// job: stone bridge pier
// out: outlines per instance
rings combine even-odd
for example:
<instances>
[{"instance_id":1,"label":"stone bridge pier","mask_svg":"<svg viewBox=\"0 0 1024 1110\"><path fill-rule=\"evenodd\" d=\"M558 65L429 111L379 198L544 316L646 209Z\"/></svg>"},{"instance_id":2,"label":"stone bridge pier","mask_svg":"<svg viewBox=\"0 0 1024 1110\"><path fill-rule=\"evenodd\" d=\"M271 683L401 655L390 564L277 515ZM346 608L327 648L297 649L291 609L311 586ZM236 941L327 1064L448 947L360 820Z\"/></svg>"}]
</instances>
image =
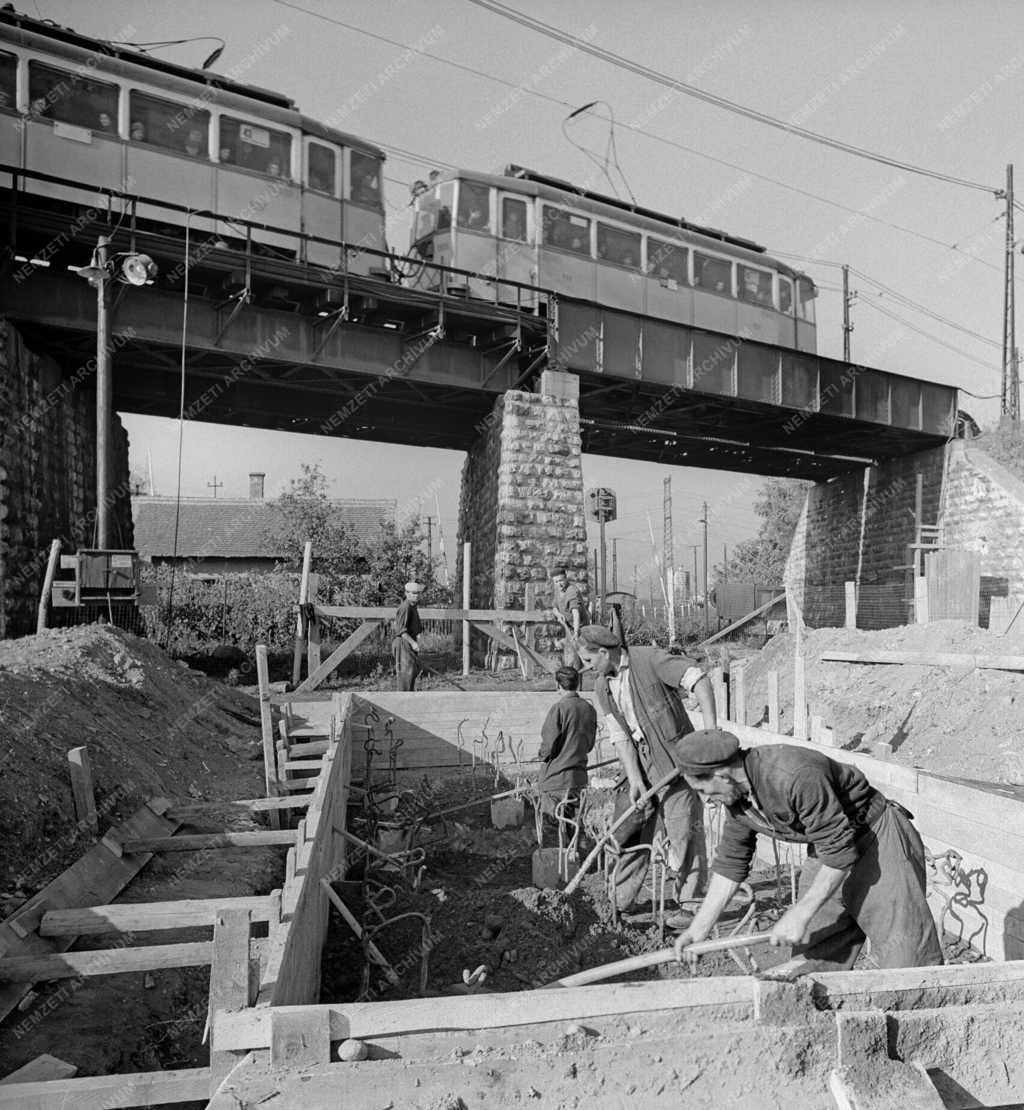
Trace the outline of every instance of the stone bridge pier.
<instances>
[{"instance_id":1,"label":"stone bridge pier","mask_svg":"<svg viewBox=\"0 0 1024 1110\"><path fill-rule=\"evenodd\" d=\"M561 371L545 370L536 393L511 390L498 398L490 415L479 424L479 437L468 453L463 469L460 499L458 566L457 581L461 590L463 543L471 543L471 606L485 608L524 608L530 582L530 602L543 607L549 604L548 574L552 565L563 564L572 580L587 588L587 546L584 516L578 377Z\"/></svg>"}]
</instances>

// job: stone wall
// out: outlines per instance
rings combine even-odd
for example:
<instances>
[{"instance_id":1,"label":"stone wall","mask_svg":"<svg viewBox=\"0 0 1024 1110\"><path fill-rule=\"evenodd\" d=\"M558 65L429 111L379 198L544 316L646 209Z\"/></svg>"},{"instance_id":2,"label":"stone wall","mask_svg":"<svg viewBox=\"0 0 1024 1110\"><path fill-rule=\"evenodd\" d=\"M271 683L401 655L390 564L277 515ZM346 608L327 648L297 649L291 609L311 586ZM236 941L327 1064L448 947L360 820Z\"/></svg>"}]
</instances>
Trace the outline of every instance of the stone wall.
<instances>
[{"instance_id":1,"label":"stone wall","mask_svg":"<svg viewBox=\"0 0 1024 1110\"><path fill-rule=\"evenodd\" d=\"M52 359L34 354L14 326L0 317L0 501L0 638L35 631L38 600L51 540L61 538L66 553L95 543L95 392L91 372L78 385L72 381L83 374L64 373ZM112 476L112 537L114 546L132 548L133 538L128 479L128 440L119 418L114 418Z\"/></svg>"},{"instance_id":2,"label":"stone wall","mask_svg":"<svg viewBox=\"0 0 1024 1110\"><path fill-rule=\"evenodd\" d=\"M471 542L471 602L474 607L524 608L527 582L537 583L533 601L543 607L549 598L548 575L552 564L565 564L570 577L586 587L587 570L577 378L564 372L545 371L538 394L511 390L499 398L463 468L460 508L458 579L461 584L463 541Z\"/></svg>"},{"instance_id":3,"label":"stone wall","mask_svg":"<svg viewBox=\"0 0 1024 1110\"><path fill-rule=\"evenodd\" d=\"M908 622L912 587L907 571L907 546L916 540L914 515L918 475L922 478L923 524L938 523L943 482L945 448L937 448L855 471L810 488L790 552L785 578L789 599L802 609L805 622L810 627L843 626L845 615L845 582L857 582L858 626L865 629L891 627Z\"/></svg>"},{"instance_id":4,"label":"stone wall","mask_svg":"<svg viewBox=\"0 0 1024 1110\"><path fill-rule=\"evenodd\" d=\"M980 553L982 577L981 622L987 624L988 602L992 596L1018 596L1024 599L1024 483L983 451L971 445L969 441L957 441L950 445L940 521L942 543L950 547L966 548Z\"/></svg>"}]
</instances>

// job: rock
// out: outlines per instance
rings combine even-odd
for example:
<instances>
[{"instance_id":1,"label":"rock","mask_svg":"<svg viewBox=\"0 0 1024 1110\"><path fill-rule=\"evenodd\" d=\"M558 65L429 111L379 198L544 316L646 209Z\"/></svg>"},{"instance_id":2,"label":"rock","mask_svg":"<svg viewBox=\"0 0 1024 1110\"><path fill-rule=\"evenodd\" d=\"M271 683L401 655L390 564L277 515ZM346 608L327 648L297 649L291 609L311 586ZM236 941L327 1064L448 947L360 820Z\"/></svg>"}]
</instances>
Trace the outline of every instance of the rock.
<instances>
[{"instance_id":1,"label":"rock","mask_svg":"<svg viewBox=\"0 0 1024 1110\"><path fill-rule=\"evenodd\" d=\"M337 1057L340 1061L349 1062L354 1062L364 1060L368 1057L369 1051L367 1047L362 1041L355 1039L346 1039L338 1046L337 1053Z\"/></svg>"},{"instance_id":2,"label":"rock","mask_svg":"<svg viewBox=\"0 0 1024 1110\"><path fill-rule=\"evenodd\" d=\"M143 981L143 988L148 990L155 988L155 978L149 973L145 973Z\"/></svg>"}]
</instances>

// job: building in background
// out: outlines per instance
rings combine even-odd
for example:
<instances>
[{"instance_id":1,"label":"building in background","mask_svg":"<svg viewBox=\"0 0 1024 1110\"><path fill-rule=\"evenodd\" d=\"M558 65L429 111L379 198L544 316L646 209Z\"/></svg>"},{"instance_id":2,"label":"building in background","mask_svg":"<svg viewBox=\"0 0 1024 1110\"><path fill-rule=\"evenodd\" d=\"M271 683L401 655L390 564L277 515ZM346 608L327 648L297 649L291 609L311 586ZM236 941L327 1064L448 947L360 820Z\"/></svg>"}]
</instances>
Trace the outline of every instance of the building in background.
<instances>
[{"instance_id":1,"label":"building in background","mask_svg":"<svg viewBox=\"0 0 1024 1110\"><path fill-rule=\"evenodd\" d=\"M202 575L272 571L287 559L287 547L282 541L283 518L275 503L264 498L264 473L251 473L249 498L182 498L179 505L174 497L134 496L132 500L135 542L140 558L156 566L188 564L189 572ZM397 503L393 500L336 499L330 502L338 523L362 542L372 543L380 537L383 523L395 523Z\"/></svg>"}]
</instances>

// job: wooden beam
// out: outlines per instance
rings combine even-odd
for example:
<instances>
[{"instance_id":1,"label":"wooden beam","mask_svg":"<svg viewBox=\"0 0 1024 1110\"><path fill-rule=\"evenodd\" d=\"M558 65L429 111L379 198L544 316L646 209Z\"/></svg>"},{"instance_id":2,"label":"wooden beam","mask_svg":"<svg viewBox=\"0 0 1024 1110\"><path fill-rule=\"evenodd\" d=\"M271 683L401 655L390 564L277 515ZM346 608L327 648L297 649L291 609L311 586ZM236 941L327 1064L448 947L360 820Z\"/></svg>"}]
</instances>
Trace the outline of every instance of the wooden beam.
<instances>
[{"instance_id":1,"label":"wooden beam","mask_svg":"<svg viewBox=\"0 0 1024 1110\"><path fill-rule=\"evenodd\" d=\"M1003 670L1017 672L1024 671L1024 655L992 655L961 653L943 653L888 651L879 651L867 653L855 653L835 651L822 652L821 661L887 665L914 665Z\"/></svg>"},{"instance_id":2,"label":"wooden beam","mask_svg":"<svg viewBox=\"0 0 1024 1110\"><path fill-rule=\"evenodd\" d=\"M331 1059L330 1026L328 1015L323 1010L298 1008L272 1012L271 1027L270 1062L272 1066L287 1068L313 1067L329 1063Z\"/></svg>"},{"instance_id":3,"label":"wooden beam","mask_svg":"<svg viewBox=\"0 0 1024 1110\"><path fill-rule=\"evenodd\" d=\"M322 877L320 882L328 898L352 930L357 939L362 939L363 931L359 922L348 908L339 894L335 891L326 877ZM376 944L371 939L367 944L367 952L371 959L379 966L383 968L386 976L394 984L400 983L400 978Z\"/></svg>"},{"instance_id":4,"label":"wooden beam","mask_svg":"<svg viewBox=\"0 0 1024 1110\"><path fill-rule=\"evenodd\" d=\"M59 539L52 540L37 612L37 635L47 628L47 620L53 584L61 549L61 543Z\"/></svg>"},{"instance_id":5,"label":"wooden beam","mask_svg":"<svg viewBox=\"0 0 1024 1110\"><path fill-rule=\"evenodd\" d=\"M296 835L294 830L267 830L263 831L234 833L230 832L164 837L141 838L122 841L125 854L132 854L137 852L186 851L214 848L251 847L282 845L290 846L295 843Z\"/></svg>"},{"instance_id":6,"label":"wooden beam","mask_svg":"<svg viewBox=\"0 0 1024 1110\"><path fill-rule=\"evenodd\" d=\"M265 645L259 644L256 647L256 657L262 742L265 776L265 793L268 798L279 795L281 791L276 770L272 713L270 699L268 653ZM277 829L280 823L278 815L272 812L271 819L272 828Z\"/></svg>"},{"instance_id":7,"label":"wooden beam","mask_svg":"<svg viewBox=\"0 0 1024 1110\"><path fill-rule=\"evenodd\" d=\"M0 1085L20 1083L40 1082L71 1078L77 1074L78 1067L49 1054L43 1053L28 1063L0 1079Z\"/></svg>"},{"instance_id":8,"label":"wooden beam","mask_svg":"<svg viewBox=\"0 0 1024 1110\"><path fill-rule=\"evenodd\" d=\"M516 639L503 632L494 624L487 622L473 620L468 623L507 648L525 656L544 669L548 673L553 674L558 668L558 664L543 657L523 642Z\"/></svg>"},{"instance_id":9,"label":"wooden beam","mask_svg":"<svg viewBox=\"0 0 1024 1110\"><path fill-rule=\"evenodd\" d=\"M160 1071L14 1084L8 1087L0 1086L0 1107L4 1110L98 1110L120 1110L124 1108L183 1103L206 1100L209 1093L210 1068L203 1067L173 1071Z\"/></svg>"},{"instance_id":10,"label":"wooden beam","mask_svg":"<svg viewBox=\"0 0 1024 1110\"><path fill-rule=\"evenodd\" d=\"M77 952L55 953L51 955L10 957L0 958L0 982L30 983L83 976L93 976L183 967L201 966L209 963L211 956L211 942L194 942L182 944L152 945L133 948L126 947Z\"/></svg>"},{"instance_id":11,"label":"wooden beam","mask_svg":"<svg viewBox=\"0 0 1024 1110\"><path fill-rule=\"evenodd\" d=\"M275 811L301 808L308 806L314 794L310 791L307 795L300 795L289 797L265 798L200 802L184 802L170 806L166 812L166 817L181 820L227 809L240 809L253 812Z\"/></svg>"},{"instance_id":12,"label":"wooden beam","mask_svg":"<svg viewBox=\"0 0 1024 1110\"><path fill-rule=\"evenodd\" d=\"M530 611L506 609L474 609L465 605L461 608L444 609L440 608L419 608L420 620L459 620L528 623L551 623L547 609ZM337 606L317 605L316 609L320 616L380 621L391 621L395 614L395 607Z\"/></svg>"},{"instance_id":13,"label":"wooden beam","mask_svg":"<svg viewBox=\"0 0 1024 1110\"><path fill-rule=\"evenodd\" d=\"M296 689L295 693L313 690L333 672L341 662L373 632L377 630L381 618L364 621L359 627L314 670L309 673L306 678ZM394 614L390 610L386 610L391 618Z\"/></svg>"},{"instance_id":14,"label":"wooden beam","mask_svg":"<svg viewBox=\"0 0 1024 1110\"><path fill-rule=\"evenodd\" d=\"M209 1001L207 1027L212 1033L213 1017L218 1011L239 1011L249 1006L252 996L252 971L250 963L250 915L247 909L225 906L215 910L214 937L212 946ZM215 1093L221 1082L237 1063L236 1055L229 1051L222 1051L215 1035L211 1040L210 1063L210 1094Z\"/></svg>"},{"instance_id":15,"label":"wooden beam","mask_svg":"<svg viewBox=\"0 0 1024 1110\"><path fill-rule=\"evenodd\" d=\"M785 592L783 592L713 635L700 643L702 647L711 644L745 625L786 598Z\"/></svg>"},{"instance_id":16,"label":"wooden beam","mask_svg":"<svg viewBox=\"0 0 1024 1110\"><path fill-rule=\"evenodd\" d=\"M777 670L771 670L766 673L767 688L768 728L774 732L778 732L780 728L779 674Z\"/></svg>"},{"instance_id":17,"label":"wooden beam","mask_svg":"<svg viewBox=\"0 0 1024 1110\"><path fill-rule=\"evenodd\" d=\"M75 811L77 821L94 836L98 834L98 818L96 809L93 779L87 746L79 746L68 750L68 759Z\"/></svg>"},{"instance_id":18,"label":"wooden beam","mask_svg":"<svg viewBox=\"0 0 1024 1110\"><path fill-rule=\"evenodd\" d=\"M220 908L248 911L253 922L274 921L275 901L270 895L252 897L193 899L149 903L117 904L49 911L44 914L38 930L41 936L92 935L113 932L140 932L191 927L213 927L216 911Z\"/></svg>"},{"instance_id":19,"label":"wooden beam","mask_svg":"<svg viewBox=\"0 0 1024 1110\"><path fill-rule=\"evenodd\" d=\"M294 643L292 678L293 687L298 685L301 675L301 667L304 644L307 632L307 606L309 599L309 581L312 550L312 544L310 540L306 540L304 545L302 567L299 592L299 602L296 613L296 631Z\"/></svg>"},{"instance_id":20,"label":"wooden beam","mask_svg":"<svg viewBox=\"0 0 1024 1110\"><path fill-rule=\"evenodd\" d=\"M411 999L400 1002L351 1003L320 1006L274 1008L285 1011L324 1010L330 1015L331 1041L445 1030L504 1028L550 1021L566 1021L655 1010L680 1010L729 1005L749 1006L753 1014L754 981L745 977L720 977L695 980L655 981L483 995ZM237 1051L271 1047L271 1010L259 1006L237 1014L220 1013L214 1018L214 1033L222 1035L222 1046Z\"/></svg>"}]
</instances>

